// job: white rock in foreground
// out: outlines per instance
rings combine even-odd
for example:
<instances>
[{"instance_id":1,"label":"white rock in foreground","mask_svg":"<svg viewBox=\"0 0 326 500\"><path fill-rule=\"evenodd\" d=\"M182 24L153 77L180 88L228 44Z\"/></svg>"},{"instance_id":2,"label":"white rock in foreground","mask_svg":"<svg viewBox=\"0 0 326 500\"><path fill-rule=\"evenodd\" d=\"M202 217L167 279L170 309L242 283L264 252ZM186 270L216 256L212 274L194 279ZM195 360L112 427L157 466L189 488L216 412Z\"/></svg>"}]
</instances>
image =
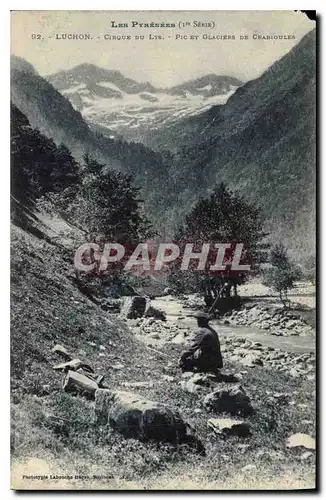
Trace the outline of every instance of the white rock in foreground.
<instances>
[{"instance_id":1,"label":"white rock in foreground","mask_svg":"<svg viewBox=\"0 0 326 500\"><path fill-rule=\"evenodd\" d=\"M308 435L308 434L301 433L297 433L292 435L287 439L287 440L286 444L287 448L299 447L303 447L307 449L315 449L315 439Z\"/></svg>"}]
</instances>

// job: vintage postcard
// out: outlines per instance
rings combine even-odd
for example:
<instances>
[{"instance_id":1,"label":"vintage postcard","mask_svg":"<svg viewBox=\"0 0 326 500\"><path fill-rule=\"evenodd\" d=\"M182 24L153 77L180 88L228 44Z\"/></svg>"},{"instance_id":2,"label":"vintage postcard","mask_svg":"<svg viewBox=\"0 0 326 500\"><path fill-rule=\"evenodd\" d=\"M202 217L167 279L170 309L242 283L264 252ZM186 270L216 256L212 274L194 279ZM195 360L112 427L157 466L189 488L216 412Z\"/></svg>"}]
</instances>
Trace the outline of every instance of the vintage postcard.
<instances>
[{"instance_id":1,"label":"vintage postcard","mask_svg":"<svg viewBox=\"0 0 326 500\"><path fill-rule=\"evenodd\" d=\"M316 324L315 313L316 247L316 15L311 11L49 11L12 11L11 18L11 488L18 490L312 490L316 488Z\"/></svg>"}]
</instances>

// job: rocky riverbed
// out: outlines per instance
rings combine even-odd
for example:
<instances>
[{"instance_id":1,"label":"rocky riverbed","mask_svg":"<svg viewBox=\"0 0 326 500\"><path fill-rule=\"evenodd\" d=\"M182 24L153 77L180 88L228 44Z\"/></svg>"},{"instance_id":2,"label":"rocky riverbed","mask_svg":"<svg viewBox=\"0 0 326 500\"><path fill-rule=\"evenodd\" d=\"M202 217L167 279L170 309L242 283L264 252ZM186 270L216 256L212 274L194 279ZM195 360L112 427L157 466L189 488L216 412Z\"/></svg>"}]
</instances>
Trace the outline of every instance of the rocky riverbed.
<instances>
[{"instance_id":1,"label":"rocky riverbed","mask_svg":"<svg viewBox=\"0 0 326 500\"><path fill-rule=\"evenodd\" d=\"M249 369L255 366L264 366L268 368L288 373L294 377L306 377L311 380L315 377L315 356L313 350L303 353L292 352L269 346L265 346L260 342L253 341L243 337L226 336L222 335L221 342L222 355L226 362L233 362L241 364L245 369ZM194 329L179 322L154 320L154 318L141 318L133 320L127 320L128 326L134 333L137 339L143 342L150 348L164 350L164 345L168 343L182 345L186 345L191 342Z\"/></svg>"},{"instance_id":2,"label":"rocky riverbed","mask_svg":"<svg viewBox=\"0 0 326 500\"><path fill-rule=\"evenodd\" d=\"M238 310L226 315L225 322L232 324L241 325L254 326L257 328L268 331L270 334L278 336L296 336L301 335L305 336L314 335L314 329L303 320L298 313L296 313L290 310L284 310L284 308L275 306L260 306L254 303L244 304L242 309Z\"/></svg>"}]
</instances>

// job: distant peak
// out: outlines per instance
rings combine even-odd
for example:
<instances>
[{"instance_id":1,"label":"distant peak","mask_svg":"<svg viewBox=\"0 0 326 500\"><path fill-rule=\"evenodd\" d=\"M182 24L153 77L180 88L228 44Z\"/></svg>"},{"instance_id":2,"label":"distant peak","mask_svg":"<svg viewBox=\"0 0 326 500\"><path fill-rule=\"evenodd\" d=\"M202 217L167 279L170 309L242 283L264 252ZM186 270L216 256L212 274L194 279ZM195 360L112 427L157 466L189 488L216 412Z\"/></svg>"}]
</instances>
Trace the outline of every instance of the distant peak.
<instances>
[{"instance_id":1,"label":"distant peak","mask_svg":"<svg viewBox=\"0 0 326 500\"><path fill-rule=\"evenodd\" d=\"M237 86L242 86L244 82L237 78L230 76L211 73L206 75L205 75L185 82L174 86L170 90L172 91L185 89L194 87L200 85L200 86L212 84L215 85L223 84L221 83Z\"/></svg>"},{"instance_id":2,"label":"distant peak","mask_svg":"<svg viewBox=\"0 0 326 500\"><path fill-rule=\"evenodd\" d=\"M105 71L115 73L119 73L120 75L120 72L116 70L109 70L96 65L91 63L82 63L72 68L71 72L72 71L77 71L75 72L82 71L99 71L103 72Z\"/></svg>"},{"instance_id":3,"label":"distant peak","mask_svg":"<svg viewBox=\"0 0 326 500\"><path fill-rule=\"evenodd\" d=\"M110 70L102 68L91 63L82 63L69 70L63 70L58 73L60 74L64 74L83 75L89 77L100 76L121 77L123 76L121 72L117 70Z\"/></svg>"}]
</instances>

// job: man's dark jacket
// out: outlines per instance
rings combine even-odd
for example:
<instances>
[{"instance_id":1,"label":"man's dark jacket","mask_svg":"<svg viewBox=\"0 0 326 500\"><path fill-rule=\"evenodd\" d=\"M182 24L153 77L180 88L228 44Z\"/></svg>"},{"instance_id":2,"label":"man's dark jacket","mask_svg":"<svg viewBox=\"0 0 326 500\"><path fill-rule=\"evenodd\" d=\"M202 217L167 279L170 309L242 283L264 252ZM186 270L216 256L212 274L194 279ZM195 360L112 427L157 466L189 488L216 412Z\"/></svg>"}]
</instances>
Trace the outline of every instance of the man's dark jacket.
<instances>
[{"instance_id":1,"label":"man's dark jacket","mask_svg":"<svg viewBox=\"0 0 326 500\"><path fill-rule=\"evenodd\" d=\"M219 339L217 333L214 329L207 325L207 327L199 328L195 333L195 337L190 347L182 354L182 358L185 359L192 357L196 359L196 364L201 371L215 372L218 368L223 368L223 362L220 347Z\"/></svg>"}]
</instances>

